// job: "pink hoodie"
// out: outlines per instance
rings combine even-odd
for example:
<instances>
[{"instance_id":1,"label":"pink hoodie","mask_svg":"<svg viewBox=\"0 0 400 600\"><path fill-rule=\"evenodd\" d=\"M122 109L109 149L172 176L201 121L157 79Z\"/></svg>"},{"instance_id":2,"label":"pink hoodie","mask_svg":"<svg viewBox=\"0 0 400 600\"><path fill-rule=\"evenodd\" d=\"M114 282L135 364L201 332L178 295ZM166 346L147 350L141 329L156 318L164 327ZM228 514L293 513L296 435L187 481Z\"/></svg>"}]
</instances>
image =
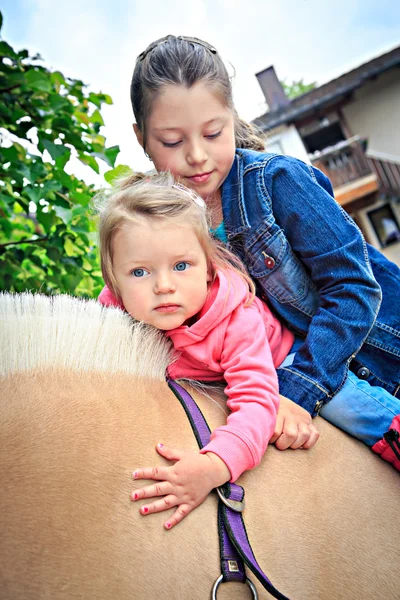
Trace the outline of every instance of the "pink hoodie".
<instances>
[{"instance_id":1,"label":"pink hoodie","mask_svg":"<svg viewBox=\"0 0 400 600\"><path fill-rule=\"evenodd\" d=\"M279 402L277 377L275 369L283 362L293 345L294 337L273 315L267 306L256 297L250 306L245 307L248 291L242 279L232 270L217 271L217 276L211 287L206 301L195 323L189 326L184 325L166 332L178 353L176 360L168 368L168 375L174 379L192 379L202 381L226 381L227 404L230 410L226 425L219 427L212 433L210 442L200 451L204 453L211 451L218 455L230 469L232 483L246 470L251 469L259 463L273 434ZM104 288L99 297L100 302L106 305L120 305L108 288Z\"/></svg>"}]
</instances>

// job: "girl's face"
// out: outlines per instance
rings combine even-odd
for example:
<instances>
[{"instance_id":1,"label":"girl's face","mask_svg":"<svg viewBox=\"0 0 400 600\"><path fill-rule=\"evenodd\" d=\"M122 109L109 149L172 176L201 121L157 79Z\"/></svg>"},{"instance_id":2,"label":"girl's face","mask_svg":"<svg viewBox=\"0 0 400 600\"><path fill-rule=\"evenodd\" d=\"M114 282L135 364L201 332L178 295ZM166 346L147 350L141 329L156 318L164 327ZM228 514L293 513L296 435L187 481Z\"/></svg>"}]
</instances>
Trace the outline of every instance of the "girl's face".
<instances>
[{"instance_id":1,"label":"girl's face","mask_svg":"<svg viewBox=\"0 0 400 600\"><path fill-rule=\"evenodd\" d=\"M200 311L204 304L208 293L208 283L211 279L205 254L193 229L186 225L178 226L169 223L163 224L155 224L144 218L140 224L126 223L123 228L116 233L113 243L113 265L115 275L125 309L136 319L166 331L179 327Z\"/></svg>"},{"instance_id":2,"label":"girl's face","mask_svg":"<svg viewBox=\"0 0 400 600\"><path fill-rule=\"evenodd\" d=\"M231 109L223 104L217 95L201 81L190 88L173 84L165 86L153 103L151 113L146 124L147 135L146 142L146 149L158 171L169 171L186 186L195 190L206 202L217 195L232 166L235 152L234 117ZM138 140L143 145L140 132L136 129Z\"/></svg>"}]
</instances>

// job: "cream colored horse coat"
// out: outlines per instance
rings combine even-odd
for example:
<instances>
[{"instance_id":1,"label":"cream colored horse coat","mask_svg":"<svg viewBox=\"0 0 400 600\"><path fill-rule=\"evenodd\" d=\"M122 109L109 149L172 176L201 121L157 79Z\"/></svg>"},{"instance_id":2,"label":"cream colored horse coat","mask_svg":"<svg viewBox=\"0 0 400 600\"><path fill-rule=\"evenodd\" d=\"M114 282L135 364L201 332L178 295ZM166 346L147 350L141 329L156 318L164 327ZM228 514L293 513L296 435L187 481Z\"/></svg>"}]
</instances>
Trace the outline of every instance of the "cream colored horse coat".
<instances>
[{"instance_id":1,"label":"cream colored horse coat","mask_svg":"<svg viewBox=\"0 0 400 600\"><path fill-rule=\"evenodd\" d=\"M208 600L212 584L220 573L215 493L171 532L163 530L164 513L142 517L129 498L133 486L131 473L134 468L163 462L153 447L160 441L175 447L196 448L196 443L184 411L163 380L170 350L158 332L136 325L120 311L66 297L16 296L3 295L0 300L1 335L0 470L1 491L0 500L0 598L7 600L143 600ZM292 600L398 600L400 596L399 542L400 538L399 475L361 444L318 418L321 439L311 451L280 451L269 447L261 465L238 480L246 489L245 523L256 557L276 587ZM214 391L210 397L193 393L212 428L224 422L226 410L222 395ZM218 599L243 600L251 597L247 586L227 583L220 588ZM252 575L261 599L271 598Z\"/></svg>"}]
</instances>

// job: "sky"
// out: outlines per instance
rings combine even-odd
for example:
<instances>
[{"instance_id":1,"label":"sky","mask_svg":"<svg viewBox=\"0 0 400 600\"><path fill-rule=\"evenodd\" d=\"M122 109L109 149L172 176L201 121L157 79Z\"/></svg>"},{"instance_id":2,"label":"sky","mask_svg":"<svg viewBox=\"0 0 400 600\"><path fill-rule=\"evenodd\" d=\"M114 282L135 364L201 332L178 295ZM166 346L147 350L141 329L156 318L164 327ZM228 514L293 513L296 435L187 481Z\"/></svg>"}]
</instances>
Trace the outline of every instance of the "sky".
<instances>
[{"instance_id":1,"label":"sky","mask_svg":"<svg viewBox=\"0 0 400 600\"><path fill-rule=\"evenodd\" d=\"M152 167L137 143L132 129L133 117L129 96L129 87L136 57L152 41L168 34L194 36L206 40L217 48L232 75L235 103L240 116L249 121L264 113L267 107L254 73L273 65L279 78L288 82L301 79L320 85L377 56L400 45L400 2L395 0L217 0L41 0L2 0L0 7L4 20L1 36L18 51L26 47L31 53L40 53L46 66L62 72L65 76L83 80L94 91L108 93L115 103L101 110L106 124L102 132L107 138L107 146L119 144L121 151L116 163L127 164L136 170L146 170ZM95 175L75 173L88 181Z\"/></svg>"}]
</instances>

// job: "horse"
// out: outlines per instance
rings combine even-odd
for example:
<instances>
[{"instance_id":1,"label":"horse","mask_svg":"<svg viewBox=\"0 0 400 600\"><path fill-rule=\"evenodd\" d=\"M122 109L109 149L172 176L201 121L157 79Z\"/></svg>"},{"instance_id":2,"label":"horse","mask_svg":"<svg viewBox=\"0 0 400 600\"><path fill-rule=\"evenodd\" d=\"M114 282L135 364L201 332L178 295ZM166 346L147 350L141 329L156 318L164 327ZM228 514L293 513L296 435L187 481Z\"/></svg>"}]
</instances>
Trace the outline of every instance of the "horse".
<instances>
[{"instance_id":1,"label":"horse","mask_svg":"<svg viewBox=\"0 0 400 600\"><path fill-rule=\"evenodd\" d=\"M143 516L129 497L136 484L131 473L137 467L168 463L154 450L159 441L177 448L197 449L196 441L184 410L166 382L165 373L172 356L170 344L159 331L136 322L121 310L66 296L19 295L1 294L0 429L1 464L0 597L5 599L82 600L208 599L212 585L221 573L217 524L217 496L214 492L178 526L167 532L163 527L167 512ZM282 451L269 447L260 465L241 476L239 483L245 488L246 506L244 516L248 537L257 560L276 588L292 600L394 600L400 597L399 547L399 475L365 446L317 416L316 423L322 437L311 450ZM213 429L225 422L227 411L222 388L202 388L183 381ZM220 585L217 600L245 600L253 597L248 586L235 582ZM260 599L272 598L250 573Z\"/></svg>"}]
</instances>

